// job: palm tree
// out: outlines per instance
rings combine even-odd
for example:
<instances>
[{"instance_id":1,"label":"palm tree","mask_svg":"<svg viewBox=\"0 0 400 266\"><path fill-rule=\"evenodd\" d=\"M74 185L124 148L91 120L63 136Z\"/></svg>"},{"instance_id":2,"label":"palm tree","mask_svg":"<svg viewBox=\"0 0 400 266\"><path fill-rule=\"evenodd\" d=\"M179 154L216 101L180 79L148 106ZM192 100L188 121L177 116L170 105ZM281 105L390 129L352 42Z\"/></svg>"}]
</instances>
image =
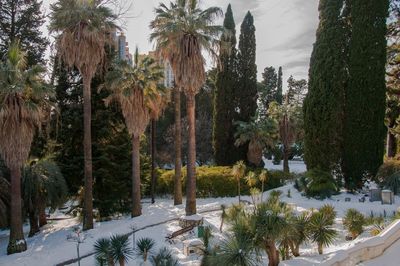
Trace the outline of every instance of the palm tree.
<instances>
[{"instance_id":1,"label":"palm tree","mask_svg":"<svg viewBox=\"0 0 400 266\"><path fill-rule=\"evenodd\" d=\"M363 226L365 225L365 216L357 210L351 208L346 211L346 212L345 216L343 220L343 225L351 234L353 240L357 238L364 230Z\"/></svg>"},{"instance_id":2,"label":"palm tree","mask_svg":"<svg viewBox=\"0 0 400 266\"><path fill-rule=\"evenodd\" d=\"M302 123L302 107L298 104L294 103L290 105L287 94L285 103L282 106L275 102L272 102L269 108L268 112L272 118L276 120L279 126L279 135L283 148L283 169L285 173L289 173L289 162L288 164L291 148L291 144L292 146L296 139L301 133Z\"/></svg>"},{"instance_id":3,"label":"palm tree","mask_svg":"<svg viewBox=\"0 0 400 266\"><path fill-rule=\"evenodd\" d=\"M275 143L277 136L277 130L275 121L271 119L267 119L260 121L253 119L249 122L243 122L239 121L235 123L237 126L237 130L235 134L236 139L235 144L237 146L248 144L248 148L247 157L248 161L256 166L260 165L262 161L262 156L264 148L269 147L273 147Z\"/></svg>"},{"instance_id":4,"label":"palm tree","mask_svg":"<svg viewBox=\"0 0 400 266\"><path fill-rule=\"evenodd\" d=\"M51 15L49 28L50 32L58 34L56 41L57 47L57 51L63 63L72 68L76 67L82 76L84 89L83 91L84 117L84 167L85 185L84 212L83 229L88 230L93 228L93 188L92 163L91 132L91 82L97 71L103 64L106 57L106 53L105 49L106 45L112 43L111 33L116 30L115 20L118 19L109 8L104 5L106 0L59 0L51 6Z\"/></svg>"},{"instance_id":5,"label":"palm tree","mask_svg":"<svg viewBox=\"0 0 400 266\"><path fill-rule=\"evenodd\" d=\"M154 266L177 266L179 265L178 261L174 256L172 252L166 247L164 247L160 249L157 254L153 255L150 260Z\"/></svg>"},{"instance_id":6,"label":"palm tree","mask_svg":"<svg viewBox=\"0 0 400 266\"><path fill-rule=\"evenodd\" d=\"M246 170L246 166L244 162L245 161L239 161L233 166L232 171L232 175L236 178L238 186L238 191L239 205L241 201L241 196L240 185L241 179L245 176Z\"/></svg>"},{"instance_id":7,"label":"palm tree","mask_svg":"<svg viewBox=\"0 0 400 266\"><path fill-rule=\"evenodd\" d=\"M218 46L218 37L222 31L222 27L213 25L216 18L222 14L221 8L211 7L202 11L198 0L177 0L170 3L169 8L164 4L160 4L156 10L156 18L151 22L150 26L153 31L150 38L156 42L156 46L162 58L168 61L171 65L174 74L176 86L182 89L186 95L188 123L189 124L188 135L188 150L186 200L186 215L191 215L196 213L196 175L195 171L196 155L195 124L195 96L205 82L206 78L205 67L205 60L201 51L209 52L215 59L217 54L214 49Z\"/></svg>"},{"instance_id":8,"label":"palm tree","mask_svg":"<svg viewBox=\"0 0 400 266\"><path fill-rule=\"evenodd\" d=\"M118 262L120 266L124 266L127 261L132 258L133 252L132 248L129 245L129 237L126 235L114 235L109 238L101 238L96 241L94 245L94 252L96 261L98 265L104 266L108 265L109 266L113 266Z\"/></svg>"},{"instance_id":9,"label":"palm tree","mask_svg":"<svg viewBox=\"0 0 400 266\"><path fill-rule=\"evenodd\" d=\"M157 104L164 90L158 84L163 77L163 73L160 67L155 63L154 59L147 57L139 61L138 56L138 51L136 51L135 58L135 66L130 66L126 61L118 61L114 66L114 68L107 73L103 87L110 91L112 94L105 99L106 106L112 102L116 102L120 105L128 131L132 138L132 210L131 214L133 218L141 215L140 162L140 139L149 123L150 119L150 113L155 112L155 108L158 108Z\"/></svg>"},{"instance_id":10,"label":"palm tree","mask_svg":"<svg viewBox=\"0 0 400 266\"><path fill-rule=\"evenodd\" d=\"M40 227L48 223L47 222L45 211L47 204L50 204L53 210L57 207L61 206L65 201L68 193L66 182L62 175L61 171L55 162L48 158L44 158L40 160L32 160L25 165L22 175L23 185L23 198L28 212L30 223L30 231L29 236L32 236L38 232Z\"/></svg>"},{"instance_id":11,"label":"palm tree","mask_svg":"<svg viewBox=\"0 0 400 266\"><path fill-rule=\"evenodd\" d=\"M263 202L264 185L268 180L268 174L267 170L262 170L258 177L261 182L261 202Z\"/></svg>"},{"instance_id":12,"label":"palm tree","mask_svg":"<svg viewBox=\"0 0 400 266\"><path fill-rule=\"evenodd\" d=\"M29 155L31 145L36 128L40 128L45 119L46 115L50 109L50 98L52 91L49 87L44 85L44 81L42 75L45 69L37 65L27 69L25 54L19 49L19 45L14 43L10 47L4 60L0 65L0 154L6 165L10 170L11 182L11 202L10 237L7 250L8 254L20 252L26 250L26 244L23 233L22 226L21 185L21 169Z\"/></svg>"},{"instance_id":13,"label":"palm tree","mask_svg":"<svg viewBox=\"0 0 400 266\"><path fill-rule=\"evenodd\" d=\"M147 105L150 109L151 131L151 200L153 204L155 201L154 197L156 184L155 161L156 147L156 123L161 116L170 101L170 91L165 88L161 85L159 85L158 88L152 87L153 91L148 92L145 96L149 96L151 97L146 97L147 101Z\"/></svg>"}]
</instances>

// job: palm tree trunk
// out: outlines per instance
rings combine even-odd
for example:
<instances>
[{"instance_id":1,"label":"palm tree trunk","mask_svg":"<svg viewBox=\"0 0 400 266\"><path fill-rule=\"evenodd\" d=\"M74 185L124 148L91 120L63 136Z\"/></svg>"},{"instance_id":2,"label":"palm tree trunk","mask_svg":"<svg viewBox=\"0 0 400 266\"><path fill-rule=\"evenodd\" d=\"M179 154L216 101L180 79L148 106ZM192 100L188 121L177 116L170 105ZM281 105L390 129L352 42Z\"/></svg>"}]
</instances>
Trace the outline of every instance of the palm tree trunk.
<instances>
[{"instance_id":1,"label":"palm tree trunk","mask_svg":"<svg viewBox=\"0 0 400 266\"><path fill-rule=\"evenodd\" d=\"M132 212L131 216L136 217L141 215L141 195L140 184L141 186L140 177L140 137L138 136L132 136Z\"/></svg>"},{"instance_id":2,"label":"palm tree trunk","mask_svg":"<svg viewBox=\"0 0 400 266\"><path fill-rule=\"evenodd\" d=\"M186 215L192 215L196 214L196 175L195 171L196 167L195 162L196 164L196 147L195 124L195 95L192 94L187 96L187 114L189 127L188 138L188 153L187 172L186 195Z\"/></svg>"},{"instance_id":3,"label":"palm tree trunk","mask_svg":"<svg viewBox=\"0 0 400 266\"><path fill-rule=\"evenodd\" d=\"M182 183L181 179L182 173L182 153L181 146L182 148L181 125L181 94L177 86L174 90L174 94L175 116L175 165L174 188L174 205L182 205Z\"/></svg>"},{"instance_id":4,"label":"palm tree trunk","mask_svg":"<svg viewBox=\"0 0 400 266\"><path fill-rule=\"evenodd\" d=\"M388 158L392 158L395 157L396 153L396 138L394 134L389 130L388 129L387 136L387 156Z\"/></svg>"},{"instance_id":5,"label":"palm tree trunk","mask_svg":"<svg viewBox=\"0 0 400 266\"><path fill-rule=\"evenodd\" d=\"M30 210L28 215L29 217L30 230L28 236L28 237L32 237L33 236L40 231L39 228L38 219L38 215L36 210Z\"/></svg>"},{"instance_id":6,"label":"palm tree trunk","mask_svg":"<svg viewBox=\"0 0 400 266\"><path fill-rule=\"evenodd\" d=\"M155 202L155 198L154 198L156 183L155 165L155 161L156 145L155 141L156 137L156 120L152 119L151 122L151 201L153 205Z\"/></svg>"},{"instance_id":7,"label":"palm tree trunk","mask_svg":"<svg viewBox=\"0 0 400 266\"><path fill-rule=\"evenodd\" d=\"M284 115L283 122L284 131L283 142L283 169L284 173L289 173L289 161L288 163L290 153L289 140L288 141L289 135L289 130L288 125L289 127L288 119L287 115Z\"/></svg>"},{"instance_id":8,"label":"palm tree trunk","mask_svg":"<svg viewBox=\"0 0 400 266\"><path fill-rule=\"evenodd\" d=\"M120 258L119 261L119 265L121 266L125 266L125 258Z\"/></svg>"},{"instance_id":9,"label":"palm tree trunk","mask_svg":"<svg viewBox=\"0 0 400 266\"><path fill-rule=\"evenodd\" d=\"M238 199L240 205L241 199L241 195L240 182L240 178L238 178L237 181L238 185L237 183L238 191Z\"/></svg>"},{"instance_id":10,"label":"palm tree trunk","mask_svg":"<svg viewBox=\"0 0 400 266\"><path fill-rule=\"evenodd\" d=\"M10 230L10 234L9 243L7 249L7 254L17 253L25 251L27 248L26 243L24 237L22 223L22 214L21 191L21 171L19 167L14 167L10 169L11 179L11 207Z\"/></svg>"},{"instance_id":11,"label":"palm tree trunk","mask_svg":"<svg viewBox=\"0 0 400 266\"><path fill-rule=\"evenodd\" d=\"M46 202L43 198L39 198L38 203L39 221L39 227L41 227L47 224L47 219L45 210L46 206Z\"/></svg>"},{"instance_id":12,"label":"palm tree trunk","mask_svg":"<svg viewBox=\"0 0 400 266\"><path fill-rule=\"evenodd\" d=\"M92 164L92 153L91 126L91 77L87 77L83 76L83 80L84 90L83 94L84 102L84 166L85 186L84 205L84 209L83 230L88 230L93 229L93 187Z\"/></svg>"}]
</instances>

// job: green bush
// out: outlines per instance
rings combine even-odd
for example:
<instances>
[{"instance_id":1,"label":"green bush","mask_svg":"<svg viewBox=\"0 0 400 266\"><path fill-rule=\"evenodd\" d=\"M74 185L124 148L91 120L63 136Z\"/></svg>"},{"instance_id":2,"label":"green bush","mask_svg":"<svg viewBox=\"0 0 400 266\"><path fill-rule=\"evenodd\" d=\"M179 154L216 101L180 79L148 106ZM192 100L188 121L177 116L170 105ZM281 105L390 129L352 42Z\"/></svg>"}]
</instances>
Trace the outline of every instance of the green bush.
<instances>
[{"instance_id":1,"label":"green bush","mask_svg":"<svg viewBox=\"0 0 400 266\"><path fill-rule=\"evenodd\" d=\"M393 190L394 194L398 194L400 191L400 161L398 160L390 159L392 160L388 160L380 167L376 176L376 179L381 186L388 189Z\"/></svg>"},{"instance_id":2,"label":"green bush","mask_svg":"<svg viewBox=\"0 0 400 266\"><path fill-rule=\"evenodd\" d=\"M197 197L230 197L237 196L237 181L232 175L232 167L215 166L215 167L202 166L196 168L197 182ZM161 174L157 186L157 193L160 195L173 194L174 186L173 180L174 178L174 170L166 171ZM265 190L267 190L282 186L283 180L287 179L287 174L285 174L281 171L269 171L268 179L265 185ZM250 188L247 184L245 179L241 179L241 194L250 195ZM182 169L183 176L182 181L183 187L183 191L185 191L186 169ZM262 169L248 169L255 172L256 176L258 176ZM261 183L257 183L255 187L261 187Z\"/></svg>"},{"instance_id":3,"label":"green bush","mask_svg":"<svg viewBox=\"0 0 400 266\"><path fill-rule=\"evenodd\" d=\"M317 198L322 199L328 198L332 195L337 192L337 189L335 181L332 175L328 172L323 171L318 169L313 169L305 173L306 179L306 183L307 183L305 191L308 196Z\"/></svg>"}]
</instances>

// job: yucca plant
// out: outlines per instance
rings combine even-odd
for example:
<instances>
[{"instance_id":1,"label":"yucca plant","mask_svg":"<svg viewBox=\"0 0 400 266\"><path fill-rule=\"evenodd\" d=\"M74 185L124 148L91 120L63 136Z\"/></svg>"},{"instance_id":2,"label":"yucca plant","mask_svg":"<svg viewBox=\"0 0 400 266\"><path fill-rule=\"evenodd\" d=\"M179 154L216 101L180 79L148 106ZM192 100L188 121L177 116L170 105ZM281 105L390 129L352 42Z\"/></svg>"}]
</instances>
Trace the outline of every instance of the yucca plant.
<instances>
[{"instance_id":1,"label":"yucca plant","mask_svg":"<svg viewBox=\"0 0 400 266\"><path fill-rule=\"evenodd\" d=\"M258 199L261 193L259 189L254 187L253 186L250 190L250 196L251 196L254 207L255 208L257 208L257 205Z\"/></svg>"},{"instance_id":2,"label":"yucca plant","mask_svg":"<svg viewBox=\"0 0 400 266\"><path fill-rule=\"evenodd\" d=\"M233 166L232 170L232 174L236 179L238 186L238 191L239 205L240 203L241 196L240 183L241 179L245 176L246 170L246 166L244 162L245 161L239 161Z\"/></svg>"},{"instance_id":3,"label":"yucca plant","mask_svg":"<svg viewBox=\"0 0 400 266\"><path fill-rule=\"evenodd\" d=\"M310 233L310 237L311 241L316 242L318 246L318 253L323 255L323 247L330 246L337 237L337 231L333 228L332 224L332 220L329 216L322 212L318 211L313 213L308 224L308 230Z\"/></svg>"},{"instance_id":4,"label":"yucca plant","mask_svg":"<svg viewBox=\"0 0 400 266\"><path fill-rule=\"evenodd\" d=\"M111 249L110 251L110 255L114 262L118 262L120 266L124 266L127 261L131 258L132 258L133 252L133 251L129 244L129 237L126 235L115 235L110 238L110 245Z\"/></svg>"},{"instance_id":5,"label":"yucca plant","mask_svg":"<svg viewBox=\"0 0 400 266\"><path fill-rule=\"evenodd\" d=\"M157 254L153 255L150 259L151 263L155 266L175 266L179 265L178 262L178 260L173 256L172 252L168 248L164 247L160 249Z\"/></svg>"},{"instance_id":6,"label":"yucca plant","mask_svg":"<svg viewBox=\"0 0 400 266\"><path fill-rule=\"evenodd\" d=\"M310 215L308 212L304 212L299 215L294 216L294 225L296 233L294 238L293 241L293 246L291 246L292 254L296 257L300 256L300 245L307 241L309 238L309 233L310 233L307 229L310 219Z\"/></svg>"},{"instance_id":7,"label":"yucca plant","mask_svg":"<svg viewBox=\"0 0 400 266\"><path fill-rule=\"evenodd\" d=\"M365 219L364 215L357 210L352 208L347 210L344 218L343 219L343 224L345 228L349 231L353 239L357 238L363 231L363 227L365 224Z\"/></svg>"},{"instance_id":8,"label":"yucca plant","mask_svg":"<svg viewBox=\"0 0 400 266\"><path fill-rule=\"evenodd\" d=\"M143 261L147 261L148 256L152 251L155 245L156 244L154 240L150 238L142 238L138 240L136 244L136 255L143 258Z\"/></svg>"},{"instance_id":9,"label":"yucca plant","mask_svg":"<svg viewBox=\"0 0 400 266\"><path fill-rule=\"evenodd\" d=\"M221 205L221 212L222 210L221 217L221 222L219 230L220 228L220 232L222 232L223 225L224 223L225 218L226 220L227 215L226 211L226 207L225 205Z\"/></svg>"},{"instance_id":10,"label":"yucca plant","mask_svg":"<svg viewBox=\"0 0 400 266\"><path fill-rule=\"evenodd\" d=\"M114 264L113 260L110 254L110 239L108 238L100 238L95 242L94 247L95 257L97 264L97 265L102 266L113 266Z\"/></svg>"},{"instance_id":11,"label":"yucca plant","mask_svg":"<svg viewBox=\"0 0 400 266\"><path fill-rule=\"evenodd\" d=\"M246 219L239 218L235 224L235 225L230 228L230 233L226 234L224 238L220 244L218 249L214 255L209 255L207 259L207 265L252 266L258 265L259 261L258 256L258 248L255 246L254 239L251 229Z\"/></svg>"},{"instance_id":12,"label":"yucca plant","mask_svg":"<svg viewBox=\"0 0 400 266\"><path fill-rule=\"evenodd\" d=\"M256 175L253 171L249 171L246 177L245 177L247 185L252 188L253 187L257 184L257 180Z\"/></svg>"},{"instance_id":13,"label":"yucca plant","mask_svg":"<svg viewBox=\"0 0 400 266\"><path fill-rule=\"evenodd\" d=\"M258 177L261 183L261 202L263 201L264 185L268 180L268 174L267 170L262 170Z\"/></svg>"},{"instance_id":14,"label":"yucca plant","mask_svg":"<svg viewBox=\"0 0 400 266\"><path fill-rule=\"evenodd\" d=\"M317 210L320 210L318 211L324 214L326 218L330 221L331 225L333 225L335 221L337 214L337 212L335 210L334 206L333 206L329 204L325 204Z\"/></svg>"}]
</instances>

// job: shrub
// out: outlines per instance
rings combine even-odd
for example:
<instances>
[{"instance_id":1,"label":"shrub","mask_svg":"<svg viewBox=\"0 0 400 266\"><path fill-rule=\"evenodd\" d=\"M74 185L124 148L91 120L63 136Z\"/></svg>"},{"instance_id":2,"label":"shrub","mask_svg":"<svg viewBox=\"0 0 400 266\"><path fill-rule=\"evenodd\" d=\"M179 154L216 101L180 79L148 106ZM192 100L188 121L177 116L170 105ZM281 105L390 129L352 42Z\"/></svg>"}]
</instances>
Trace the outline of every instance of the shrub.
<instances>
[{"instance_id":1,"label":"shrub","mask_svg":"<svg viewBox=\"0 0 400 266\"><path fill-rule=\"evenodd\" d=\"M337 213L332 205L328 204L326 204L319 208L319 212L323 213L330 222L332 226L334 224Z\"/></svg>"},{"instance_id":2,"label":"shrub","mask_svg":"<svg viewBox=\"0 0 400 266\"><path fill-rule=\"evenodd\" d=\"M390 189L395 193L393 194L398 194L400 191L400 160L396 160L392 159L388 160L380 167L376 176L376 179L381 186Z\"/></svg>"},{"instance_id":3,"label":"shrub","mask_svg":"<svg viewBox=\"0 0 400 266\"><path fill-rule=\"evenodd\" d=\"M337 191L337 189L334 178L333 177L330 173L317 169L312 169L306 173L306 180L307 184L306 189L305 191L308 196L314 197L322 199L328 198Z\"/></svg>"},{"instance_id":4,"label":"shrub","mask_svg":"<svg viewBox=\"0 0 400 266\"><path fill-rule=\"evenodd\" d=\"M129 245L129 240L128 236L124 235L115 235L110 238L102 238L97 240L94 245L95 257L97 264L102 266L109 265L114 265L117 263L122 266L128 261L128 259L132 258L133 251Z\"/></svg>"},{"instance_id":5,"label":"shrub","mask_svg":"<svg viewBox=\"0 0 400 266\"><path fill-rule=\"evenodd\" d=\"M232 174L232 167L215 166L215 167L202 166L196 168L197 181L197 185L196 189L198 197L230 197L237 196L237 180ZM162 195L169 194L173 194L174 186L173 182L174 174L174 170L173 170L163 172L158 180L157 189L157 193ZM265 188L266 190L282 186L283 182L281 182L289 176L281 171L270 171L267 182L265 184ZM241 194L250 195L250 189L245 179L241 179ZM183 177L183 191L185 191L186 170L182 169ZM262 169L252 169L257 176L260 173ZM257 181L257 187L261 187L261 182Z\"/></svg>"},{"instance_id":6,"label":"shrub","mask_svg":"<svg viewBox=\"0 0 400 266\"><path fill-rule=\"evenodd\" d=\"M353 239L357 238L363 231L363 227L366 223L364 215L355 209L348 209L343 220L343 224L346 229L351 233Z\"/></svg>"}]
</instances>

